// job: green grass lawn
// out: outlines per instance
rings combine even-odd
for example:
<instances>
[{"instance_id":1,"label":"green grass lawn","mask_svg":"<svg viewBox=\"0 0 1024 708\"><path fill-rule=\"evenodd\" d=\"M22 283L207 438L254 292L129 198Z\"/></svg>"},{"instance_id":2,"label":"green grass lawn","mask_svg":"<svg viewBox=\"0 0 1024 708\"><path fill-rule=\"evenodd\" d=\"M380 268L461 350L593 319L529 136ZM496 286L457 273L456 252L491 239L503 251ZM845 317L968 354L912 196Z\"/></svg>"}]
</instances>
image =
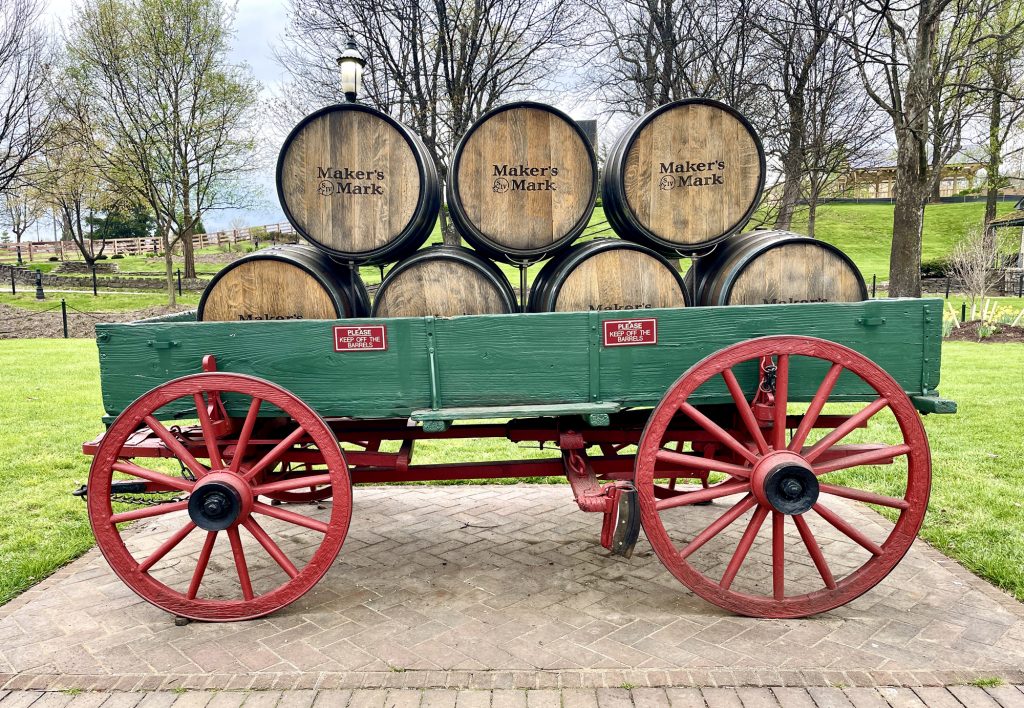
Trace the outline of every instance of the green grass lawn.
<instances>
[{"instance_id":1,"label":"green grass lawn","mask_svg":"<svg viewBox=\"0 0 1024 708\"><path fill-rule=\"evenodd\" d=\"M118 312L129 311L167 304L167 295L162 292L101 292L94 297L91 292L76 292L64 293L49 291L44 300L36 300L33 290L26 289L15 294L9 292L0 292L0 303L32 311L46 310L60 305L61 298L65 300L68 306L84 312ZM186 292L176 300L181 304L197 306L200 293Z\"/></svg>"},{"instance_id":2,"label":"green grass lawn","mask_svg":"<svg viewBox=\"0 0 1024 708\"><path fill-rule=\"evenodd\" d=\"M80 444L102 431L96 348L90 340L0 340L0 369L3 373L4 396L0 398L0 504L6 521L0 527L0 602L6 601L93 545L84 504L69 493L87 477L89 460L80 453ZM1021 459L1021 435L1024 418L1024 345L948 343L944 346L942 394L960 402L958 416L931 416L925 419L933 451L934 477L931 507L922 536L979 574L1024 600L1024 464ZM417 462L461 461L549 455L553 452L519 448L505 441L444 441L417 445ZM868 469L856 480L884 492L885 473ZM576 513L566 489L566 513Z\"/></svg>"},{"instance_id":3,"label":"green grass lawn","mask_svg":"<svg viewBox=\"0 0 1024 708\"><path fill-rule=\"evenodd\" d=\"M893 219L893 206L889 204L866 203L862 204L843 203L822 206L818 210L816 224L816 237L836 245L853 259L869 284L874 273L880 281L888 278ZM927 261L945 257L951 252L954 244L973 228L980 227L984 213L984 202L928 204L925 210L923 241L923 260ZM806 233L806 213L802 213L793 224L793 231ZM1001 214L1012 210L1013 202L998 202L997 212ZM1011 229L1006 229L1005 234L1009 239Z\"/></svg>"}]
</instances>

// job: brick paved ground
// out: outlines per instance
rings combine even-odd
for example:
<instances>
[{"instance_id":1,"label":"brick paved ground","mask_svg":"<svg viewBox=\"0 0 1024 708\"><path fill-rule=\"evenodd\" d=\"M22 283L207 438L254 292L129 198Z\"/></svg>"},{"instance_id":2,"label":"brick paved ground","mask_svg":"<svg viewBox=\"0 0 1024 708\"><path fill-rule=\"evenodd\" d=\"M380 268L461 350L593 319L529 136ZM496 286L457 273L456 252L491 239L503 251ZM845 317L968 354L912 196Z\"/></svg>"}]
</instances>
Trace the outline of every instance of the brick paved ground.
<instances>
[{"instance_id":1,"label":"brick paved ground","mask_svg":"<svg viewBox=\"0 0 1024 708\"><path fill-rule=\"evenodd\" d=\"M625 688L545 690L397 689L258 691L116 692L69 692L0 691L0 708L189 708L816 708L976 708L1019 708L1024 705L1024 686L1004 684L992 687L961 686L925 688L886 687L878 688L823 687L789 688L744 687L736 688Z\"/></svg>"},{"instance_id":2,"label":"brick paved ground","mask_svg":"<svg viewBox=\"0 0 1024 708\"><path fill-rule=\"evenodd\" d=\"M920 542L890 577L865 596L838 610L806 620L770 621L733 617L693 596L667 573L642 538L632 559L609 558L596 542L601 517L577 511L566 486L357 488L353 526L338 561L323 581L303 599L266 619L225 625L194 623L182 626L126 589L94 551L0 609L0 687L8 689L163 690L258 690L259 701L269 700L264 690L391 688L552 689L681 686L865 687L894 686L912 689L890 697L874 692L826 692L812 698L820 705L842 705L853 696L870 706L881 695L895 705L918 705L925 690L989 676L1024 684L1024 607ZM888 523L861 506L833 504L866 533L880 540ZM167 560L164 580L187 585L194 546ZM835 570L850 551L836 533L814 528ZM604 704L664 704L667 693L605 693ZM706 523L726 507L717 504L679 514L680 525ZM172 522L141 523L135 543L153 545ZM756 566L765 550L756 544L743 580L755 589L765 578ZM211 565L225 580L211 579L209 590L229 589L233 569L216 559ZM743 693L707 691L707 705L738 705ZM304 531L289 540L288 553L307 553L315 535ZM793 554L792 583L806 582L814 568ZM702 559L708 566L735 544L738 530ZM380 693L352 694L358 706L384 700ZM466 705L489 700L489 694L464 694L458 700ZM275 568L268 563L253 576L270 582ZM11 693L4 708L39 694ZM770 701L768 692L754 691L743 705L760 705L758 695ZM586 693L563 693L563 702L589 700ZM959 691L983 697L974 687L958 687L942 701ZM45 706L70 694L47 694Z\"/></svg>"}]
</instances>

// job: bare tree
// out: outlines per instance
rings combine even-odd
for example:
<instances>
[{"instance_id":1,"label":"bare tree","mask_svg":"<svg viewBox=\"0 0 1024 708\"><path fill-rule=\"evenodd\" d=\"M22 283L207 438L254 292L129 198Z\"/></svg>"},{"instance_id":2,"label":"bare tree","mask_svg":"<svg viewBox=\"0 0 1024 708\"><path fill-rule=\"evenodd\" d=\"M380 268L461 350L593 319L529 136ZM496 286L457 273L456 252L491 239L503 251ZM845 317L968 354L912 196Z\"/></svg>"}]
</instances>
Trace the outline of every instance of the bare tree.
<instances>
[{"instance_id":1,"label":"bare tree","mask_svg":"<svg viewBox=\"0 0 1024 708\"><path fill-rule=\"evenodd\" d=\"M440 178L446 181L448 164L456 143L477 117L499 104L550 85L550 78L563 63L563 50L576 44L579 11L572 0L291 0L291 24L277 52L279 61L292 79L278 107L288 125L314 108L344 100L333 68L349 31L361 39L369 67L364 79L365 100L410 125L424 141L433 156ZM442 209L442 225L446 241L458 243Z\"/></svg>"},{"instance_id":2,"label":"bare tree","mask_svg":"<svg viewBox=\"0 0 1024 708\"><path fill-rule=\"evenodd\" d=\"M88 218L106 207L108 187L96 165L90 150L91 142L85 137L91 128L87 122L79 122L77 116L56 109L53 117L54 125L42 153L40 168L35 173L34 187L40 196L55 213L55 218L59 221L63 240L71 240L78 249L87 265L91 266L104 251L106 243L101 240L98 244L92 237L92 229L88 224Z\"/></svg>"},{"instance_id":3,"label":"bare tree","mask_svg":"<svg viewBox=\"0 0 1024 708\"><path fill-rule=\"evenodd\" d=\"M752 23L763 39L759 51L760 62L774 68L768 78L774 118L768 125L776 132L767 136L769 145L778 156L782 169L782 184L776 228L789 229L805 181L806 153L809 136L819 116L813 111L827 109L824 99L837 99L828 89L837 78L835 70L843 71L838 60L845 55L837 50L839 41L837 29L845 19L852 0L762 0L752 10Z\"/></svg>"},{"instance_id":4,"label":"bare tree","mask_svg":"<svg viewBox=\"0 0 1024 708\"><path fill-rule=\"evenodd\" d=\"M594 26L588 44L591 51L590 78L598 97L614 112L638 115L670 101L695 96L720 100L749 115L757 126L765 114L767 67L757 59L757 42L762 39L755 26L749 0L693 0L588 0L587 5Z\"/></svg>"},{"instance_id":5,"label":"bare tree","mask_svg":"<svg viewBox=\"0 0 1024 708\"><path fill-rule=\"evenodd\" d=\"M988 36L982 44L982 84L987 106L987 127L983 158L986 163L986 205L984 219L986 225L995 218L999 192L1008 184L1001 173L1002 164L1006 157L1005 151L1010 138L1018 128L1024 112L1024 33L1021 29L1024 18L1024 4L1017 0L1003 3L996 13L982 19Z\"/></svg>"},{"instance_id":6,"label":"bare tree","mask_svg":"<svg viewBox=\"0 0 1024 708\"><path fill-rule=\"evenodd\" d=\"M970 319L975 319L976 308L983 303L988 293L997 280L997 272L992 269L992 265L997 255L997 241L987 237L983 228L976 228L955 244L949 260L949 275L958 281L962 289L968 296L971 304Z\"/></svg>"},{"instance_id":7,"label":"bare tree","mask_svg":"<svg viewBox=\"0 0 1024 708\"><path fill-rule=\"evenodd\" d=\"M920 269L924 207L940 177L943 166L961 149L964 126L976 105L977 93L974 80L979 68L979 47L988 34L979 19L997 11L1006 0L859 0L852 14L848 39L856 57L863 82L870 96L889 117L895 137L897 158L893 235L890 257L890 294L894 296L920 296Z\"/></svg>"},{"instance_id":8,"label":"bare tree","mask_svg":"<svg viewBox=\"0 0 1024 708\"><path fill-rule=\"evenodd\" d=\"M15 243L18 247L17 254L19 265L22 262L20 244L25 233L42 218L45 213L45 205L41 202L38 192L29 185L23 183L17 186L9 186L7 190L0 194L0 223L6 224L8 231L14 235Z\"/></svg>"},{"instance_id":9,"label":"bare tree","mask_svg":"<svg viewBox=\"0 0 1024 708\"><path fill-rule=\"evenodd\" d=\"M47 79L49 42L41 25L41 16L45 3L41 0L3 0L0 4L0 194L17 184L30 160L38 154L46 137L47 113L45 109L45 91Z\"/></svg>"},{"instance_id":10,"label":"bare tree","mask_svg":"<svg viewBox=\"0 0 1024 708\"><path fill-rule=\"evenodd\" d=\"M805 104L805 115L799 193L808 210L807 234L814 238L817 209L853 164L879 152L879 145L885 126L876 106L861 86L848 47L833 38L822 49L810 72Z\"/></svg>"},{"instance_id":11,"label":"bare tree","mask_svg":"<svg viewBox=\"0 0 1024 708\"><path fill-rule=\"evenodd\" d=\"M129 188L153 211L164 248L168 299L175 303L172 248L180 241L184 253L186 276L195 276L191 237L203 215L213 209L243 206L249 201L245 180L255 166L251 159L253 142L248 121L259 89L246 68L232 65L227 61L232 13L218 0L167 2L163 0L90 0L80 10L67 40L72 63L67 76L74 84L72 112L91 128L84 133L92 141L93 153L107 178Z\"/></svg>"}]
</instances>

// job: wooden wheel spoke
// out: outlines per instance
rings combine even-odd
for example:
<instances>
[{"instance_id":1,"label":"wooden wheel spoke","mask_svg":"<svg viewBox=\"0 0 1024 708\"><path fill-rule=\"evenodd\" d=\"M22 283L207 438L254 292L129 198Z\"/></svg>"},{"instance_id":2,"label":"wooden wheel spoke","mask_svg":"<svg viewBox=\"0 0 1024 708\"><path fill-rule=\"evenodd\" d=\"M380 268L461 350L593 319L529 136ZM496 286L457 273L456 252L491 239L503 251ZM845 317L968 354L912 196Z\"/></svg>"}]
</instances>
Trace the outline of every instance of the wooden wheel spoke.
<instances>
[{"instance_id":1,"label":"wooden wheel spoke","mask_svg":"<svg viewBox=\"0 0 1024 708\"><path fill-rule=\"evenodd\" d=\"M120 513L113 514L110 519L111 523L117 524L145 518L149 518L187 509L188 505L188 500L176 502L156 505L142 508Z\"/></svg>"},{"instance_id":2,"label":"wooden wheel spoke","mask_svg":"<svg viewBox=\"0 0 1024 708\"><path fill-rule=\"evenodd\" d=\"M825 585L829 589L836 589L836 584L834 578L821 549L818 545L814 536L802 515L795 515L793 518L803 542L809 554Z\"/></svg>"},{"instance_id":3,"label":"wooden wheel spoke","mask_svg":"<svg viewBox=\"0 0 1024 708\"><path fill-rule=\"evenodd\" d=\"M751 472L750 468L724 462L709 458L662 449L656 453L656 460L669 464L710 472L719 472L743 479L749 478Z\"/></svg>"},{"instance_id":4,"label":"wooden wheel spoke","mask_svg":"<svg viewBox=\"0 0 1024 708\"><path fill-rule=\"evenodd\" d=\"M863 490L855 489L842 486L823 484L819 484L820 491L837 496L886 507L901 509L907 509L910 505L906 499L886 496Z\"/></svg>"},{"instance_id":5,"label":"wooden wheel spoke","mask_svg":"<svg viewBox=\"0 0 1024 708\"><path fill-rule=\"evenodd\" d=\"M331 485L331 478L329 473L319 475L299 477L266 483L258 486L253 489L254 494L266 496L281 492L304 488L305 486L312 492L317 486Z\"/></svg>"},{"instance_id":6,"label":"wooden wheel spoke","mask_svg":"<svg viewBox=\"0 0 1024 708\"><path fill-rule=\"evenodd\" d=\"M786 449L786 426L788 403L789 364L789 354L779 354L777 357L773 416L772 445L775 450L781 450Z\"/></svg>"},{"instance_id":7,"label":"wooden wheel spoke","mask_svg":"<svg viewBox=\"0 0 1024 708\"><path fill-rule=\"evenodd\" d=\"M777 511L772 511L772 561L773 595L774 599L782 601L785 597L785 536L784 525L785 515Z\"/></svg>"},{"instance_id":8,"label":"wooden wheel spoke","mask_svg":"<svg viewBox=\"0 0 1024 708\"><path fill-rule=\"evenodd\" d=\"M833 363L816 392L809 406L791 440L789 446L789 450L796 452L801 450L809 434L817 420L824 406L831 394L836 382L843 370L843 366L837 363Z\"/></svg>"},{"instance_id":9,"label":"wooden wheel spoke","mask_svg":"<svg viewBox=\"0 0 1024 708\"><path fill-rule=\"evenodd\" d=\"M273 507L262 502L256 501L253 507L254 512L259 513L290 523L323 533L327 533L329 526L325 523L312 518L277 507Z\"/></svg>"},{"instance_id":10,"label":"wooden wheel spoke","mask_svg":"<svg viewBox=\"0 0 1024 708\"><path fill-rule=\"evenodd\" d=\"M749 551L769 511L767 507L758 506L751 518L742 536L719 584L724 589L729 589Z\"/></svg>"},{"instance_id":11,"label":"wooden wheel spoke","mask_svg":"<svg viewBox=\"0 0 1024 708\"><path fill-rule=\"evenodd\" d=\"M655 506L660 511L671 508L705 502L743 492L749 491L750 487L749 482L742 481L733 483L726 482L715 486L689 492L682 492L676 495L656 501Z\"/></svg>"},{"instance_id":12,"label":"wooden wheel spoke","mask_svg":"<svg viewBox=\"0 0 1024 708\"><path fill-rule=\"evenodd\" d=\"M721 374L733 399L742 420L761 454L765 454L769 451L767 442L755 418L750 404L744 396L741 388L732 370L726 368Z\"/></svg>"},{"instance_id":13,"label":"wooden wheel spoke","mask_svg":"<svg viewBox=\"0 0 1024 708\"><path fill-rule=\"evenodd\" d=\"M119 472L152 482L159 485L163 485L181 491L189 492L195 487L194 482L178 477L173 476L156 471L141 467L133 463L125 461L117 461L112 466L113 470Z\"/></svg>"},{"instance_id":14,"label":"wooden wheel spoke","mask_svg":"<svg viewBox=\"0 0 1024 708\"><path fill-rule=\"evenodd\" d=\"M290 560L279 546L253 518L251 516L243 522L243 525L286 573L291 578L295 578L299 572L296 567Z\"/></svg>"},{"instance_id":15,"label":"wooden wheel spoke","mask_svg":"<svg viewBox=\"0 0 1024 708\"><path fill-rule=\"evenodd\" d=\"M237 527L232 527L227 530L232 552L244 599L247 600L252 600L254 595L241 541Z\"/></svg>"},{"instance_id":16,"label":"wooden wheel spoke","mask_svg":"<svg viewBox=\"0 0 1024 708\"><path fill-rule=\"evenodd\" d=\"M862 532L854 527L833 511L824 506L819 502L812 507L819 515L834 527L859 545L869 551L872 555L879 556L883 554L883 549L875 543Z\"/></svg>"},{"instance_id":17,"label":"wooden wheel spoke","mask_svg":"<svg viewBox=\"0 0 1024 708\"><path fill-rule=\"evenodd\" d=\"M873 416L888 405L888 400L884 397L880 397L853 416L844 421L815 444L802 455L808 463L812 463L815 459L837 442L845 437L851 432L865 424Z\"/></svg>"},{"instance_id":18,"label":"wooden wheel spoke","mask_svg":"<svg viewBox=\"0 0 1024 708\"><path fill-rule=\"evenodd\" d=\"M752 464L757 463L757 455L748 449L725 430L689 403L685 401L679 405L679 410L692 419L699 426L728 448Z\"/></svg>"},{"instance_id":19,"label":"wooden wheel spoke","mask_svg":"<svg viewBox=\"0 0 1024 708\"><path fill-rule=\"evenodd\" d=\"M243 459L255 425L262 402L260 398L254 396L252 399L236 444L234 450L230 465L230 470L234 473L238 474L240 464Z\"/></svg>"},{"instance_id":20,"label":"wooden wheel spoke","mask_svg":"<svg viewBox=\"0 0 1024 708\"><path fill-rule=\"evenodd\" d=\"M300 425L286 437L244 474L244 479L249 480L254 479L261 473L276 463L281 456L285 452L298 442L306 433L303 427Z\"/></svg>"},{"instance_id":21,"label":"wooden wheel spoke","mask_svg":"<svg viewBox=\"0 0 1024 708\"><path fill-rule=\"evenodd\" d=\"M171 432L159 421L153 415L146 415L144 421L147 425L188 469L199 479L209 473L207 468L201 464L197 460Z\"/></svg>"},{"instance_id":22,"label":"wooden wheel spoke","mask_svg":"<svg viewBox=\"0 0 1024 708\"><path fill-rule=\"evenodd\" d=\"M187 599L195 599L209 562L218 532L214 531L208 531L203 547L197 560L197 564L192 576L186 595Z\"/></svg>"},{"instance_id":23,"label":"wooden wheel spoke","mask_svg":"<svg viewBox=\"0 0 1024 708\"><path fill-rule=\"evenodd\" d=\"M160 545L154 552L138 565L139 572L146 572L169 552L178 545L197 527L190 519L185 525Z\"/></svg>"},{"instance_id":24,"label":"wooden wheel spoke","mask_svg":"<svg viewBox=\"0 0 1024 708\"><path fill-rule=\"evenodd\" d=\"M910 452L910 446L906 444L901 445L880 447L878 449L843 455L814 466L814 473L819 476L831 472L861 466L889 463L894 458L906 455Z\"/></svg>"},{"instance_id":25,"label":"wooden wheel spoke","mask_svg":"<svg viewBox=\"0 0 1024 708\"><path fill-rule=\"evenodd\" d=\"M211 469L222 469L224 466L218 441L210 415L206 401L202 393L196 392L193 396L202 433L206 447Z\"/></svg>"},{"instance_id":26,"label":"wooden wheel spoke","mask_svg":"<svg viewBox=\"0 0 1024 708\"><path fill-rule=\"evenodd\" d=\"M734 522L747 511L757 504L752 495L748 494L714 522L707 527L679 552L680 558L685 559L709 541Z\"/></svg>"}]
</instances>

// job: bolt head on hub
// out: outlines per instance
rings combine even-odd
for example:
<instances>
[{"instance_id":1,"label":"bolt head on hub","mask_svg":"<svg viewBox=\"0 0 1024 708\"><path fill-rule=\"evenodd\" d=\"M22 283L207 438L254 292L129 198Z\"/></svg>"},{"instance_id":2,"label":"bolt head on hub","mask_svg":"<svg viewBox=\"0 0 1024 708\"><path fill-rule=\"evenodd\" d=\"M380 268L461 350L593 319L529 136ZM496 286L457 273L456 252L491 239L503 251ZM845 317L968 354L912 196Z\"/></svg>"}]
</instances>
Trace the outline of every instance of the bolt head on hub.
<instances>
[{"instance_id":1,"label":"bolt head on hub","mask_svg":"<svg viewBox=\"0 0 1024 708\"><path fill-rule=\"evenodd\" d=\"M230 485L217 481L212 481L208 483L197 485L188 500L188 511L191 519L198 527L207 531L218 531L227 529L237 522L242 512L242 501L239 495Z\"/></svg>"},{"instance_id":2,"label":"bolt head on hub","mask_svg":"<svg viewBox=\"0 0 1024 708\"><path fill-rule=\"evenodd\" d=\"M752 491L759 502L775 511L788 515L800 515L811 509L817 501L820 491L818 480L811 467L798 454L787 451L780 451L768 455L756 465L752 479Z\"/></svg>"},{"instance_id":3,"label":"bolt head on hub","mask_svg":"<svg viewBox=\"0 0 1024 708\"><path fill-rule=\"evenodd\" d=\"M811 509L816 502L819 494L819 484L817 478L811 470L804 466L783 464L777 467L767 474L764 481L764 494L773 509L788 516L802 514Z\"/></svg>"}]
</instances>

